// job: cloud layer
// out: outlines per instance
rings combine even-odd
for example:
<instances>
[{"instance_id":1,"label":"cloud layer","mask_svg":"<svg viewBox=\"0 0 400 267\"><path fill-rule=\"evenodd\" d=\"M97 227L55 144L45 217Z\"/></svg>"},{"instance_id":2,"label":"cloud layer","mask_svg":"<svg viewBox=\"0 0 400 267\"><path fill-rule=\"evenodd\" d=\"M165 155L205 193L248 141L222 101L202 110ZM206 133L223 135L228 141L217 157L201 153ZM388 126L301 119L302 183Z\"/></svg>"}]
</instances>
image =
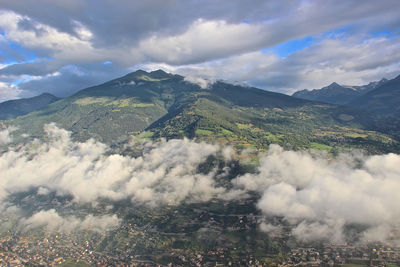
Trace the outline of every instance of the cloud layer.
<instances>
[{"instance_id":1,"label":"cloud layer","mask_svg":"<svg viewBox=\"0 0 400 267\"><path fill-rule=\"evenodd\" d=\"M204 174L198 173L197 169L209 156L221 153L218 146L195 142L185 139L158 143L144 149L143 156L135 158L122 156L117 154L106 155L107 146L91 139L84 143L73 142L70 138L70 133L57 127L53 124L45 125L45 129L50 141L46 143L32 144L17 150L10 150L0 156L0 192L1 200L5 200L9 194L26 191L33 188L44 188L50 191L55 191L59 195L71 195L74 201L80 203L91 203L100 198L115 200L130 198L132 202L145 203L150 205L165 204L177 204L184 200L206 201L219 194L224 192L225 188L217 187L213 179L214 173Z\"/></svg>"},{"instance_id":2,"label":"cloud layer","mask_svg":"<svg viewBox=\"0 0 400 267\"><path fill-rule=\"evenodd\" d=\"M30 217L26 218L22 218L19 223L25 229L30 229L34 228L43 227L50 232L58 232L69 233L84 230L90 230L102 233L105 231L111 230L119 226L121 221L116 215L108 216L110 215L94 216L89 214L84 219L80 219L75 216L69 216L63 217L58 214L53 208L49 210L44 210L37 212Z\"/></svg>"},{"instance_id":3,"label":"cloud layer","mask_svg":"<svg viewBox=\"0 0 400 267\"><path fill-rule=\"evenodd\" d=\"M259 51L246 53L204 63L181 66L175 66L167 64L146 64L141 67L152 70L162 68L175 73L179 73L185 76L200 77L211 79L222 79L232 82L244 82L250 85L274 91L290 94L300 89L306 88L310 89L323 87L333 82L350 85L359 85L366 84L370 81L377 81L384 77L393 78L400 73L399 68L400 57L395 53L400 47L399 38L392 39L361 36L351 36L338 39L321 39L310 47L295 52L282 59L272 51Z\"/></svg>"},{"instance_id":4,"label":"cloud layer","mask_svg":"<svg viewBox=\"0 0 400 267\"><path fill-rule=\"evenodd\" d=\"M237 178L235 182L246 189L260 192L262 196L257 205L262 212L269 216L281 216L289 223L296 226L293 230L294 235L305 241L317 238L338 241L344 241L343 232L345 224L355 224L366 225L371 228L365 232L363 238L375 241L388 239L391 232L400 225L400 212L397 207L400 197L397 193L400 188L400 172L397 167L400 163L400 155L392 154L371 156L353 155L343 155L333 161L322 155L313 155L307 152L284 151L281 147L272 144L267 155L260 160L259 171L257 175L248 174Z\"/></svg>"},{"instance_id":5,"label":"cloud layer","mask_svg":"<svg viewBox=\"0 0 400 267\"><path fill-rule=\"evenodd\" d=\"M66 3L44 0L35 1L29 0L19 1L3 0L0 12L0 82L4 83L0 90L0 99L5 99L32 95L55 88L51 92L61 96L69 95L84 87L114 78L138 67L150 68L164 66L181 74L196 75L202 78L223 79L248 83L265 89L286 92L306 88L321 87L335 80L342 83L360 84L386 77L391 78L400 71L398 56L393 56L399 47L398 31L400 20L397 11L400 4L397 0L372 1L346 1L342 3L335 1L254 1L250 4L246 1L159 1L122 1L117 5L109 0L93 1L70 1ZM302 38L309 38L311 42L304 44ZM42 13L44 6L48 12Z\"/></svg>"},{"instance_id":6,"label":"cloud layer","mask_svg":"<svg viewBox=\"0 0 400 267\"><path fill-rule=\"evenodd\" d=\"M13 127L7 127L7 128L0 130L0 146L4 146L8 144L12 141L11 133L17 128Z\"/></svg>"},{"instance_id":7,"label":"cloud layer","mask_svg":"<svg viewBox=\"0 0 400 267\"><path fill-rule=\"evenodd\" d=\"M268 223L269 218L280 217L290 226L291 235L302 241L327 240L334 242L344 242L348 226L357 225L359 241L398 241L400 237L395 235L400 223L400 212L398 208L400 184L400 155L394 154L367 156L359 152L340 155L333 159L328 155L320 152L300 151L286 151L278 145L271 145L267 153L259 156L260 160L257 172L235 177L228 188L221 186L220 179L229 173L228 165L224 167L225 173L219 174L215 169L205 173L199 172L199 168L211 156L230 161L234 153L232 149L204 143L198 143L187 139L145 143L140 145L142 155L137 157L125 156L111 153L106 145L91 139L83 143L71 141L70 132L57 128L53 123L45 126L48 142L35 141L18 148L11 147L0 155L0 204L6 204L10 195L31 190L45 196L53 191L59 196L70 196L76 204L95 204L100 199L107 199L112 202L128 198L133 204L155 207L162 205L178 205L183 202L206 202L216 197L228 201L255 193L261 196L255 204L267 220L259 228L268 232L283 232L281 225ZM119 219L114 216L77 218L72 216L62 217L53 210L42 210L28 218L21 220L21 226L29 227L45 226L49 231L68 231L70 225L81 225L85 228L100 229L118 225Z\"/></svg>"}]
</instances>

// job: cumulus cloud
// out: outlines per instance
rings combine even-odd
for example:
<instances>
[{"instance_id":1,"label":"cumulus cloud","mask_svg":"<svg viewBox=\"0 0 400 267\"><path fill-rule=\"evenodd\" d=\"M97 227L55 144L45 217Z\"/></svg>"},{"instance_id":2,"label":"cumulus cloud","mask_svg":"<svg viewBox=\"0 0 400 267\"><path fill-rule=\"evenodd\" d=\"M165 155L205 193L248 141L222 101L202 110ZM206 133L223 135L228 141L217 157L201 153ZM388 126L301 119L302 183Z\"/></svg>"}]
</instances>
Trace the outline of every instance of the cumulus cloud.
<instances>
[{"instance_id":1,"label":"cumulus cloud","mask_svg":"<svg viewBox=\"0 0 400 267\"><path fill-rule=\"evenodd\" d=\"M118 5L106 0L93 2L72 1L68 4L44 0L35 1L29 0L19 1L3 0L0 15L0 46L5 46L6 54L12 58L0 72L0 79L9 85L11 81L19 80L20 75L43 77L40 81L24 86L20 85L2 94L4 99L21 96L17 89L28 92L37 88L60 88L60 93L52 92L60 96L71 94L88 85L89 79L94 84L101 81L93 81L98 65L108 61L126 72L134 66L150 64L167 65L184 70L191 75L201 72L200 77L244 82L265 89L290 93L297 89L321 87L334 81L341 83L356 85L385 77L389 78L399 71L397 54L399 39L389 35L387 40L374 34L372 39L366 35L383 31L392 32L399 28L400 22L397 12L400 3L396 0L372 1L363 1L362 6L355 0L338 3L334 1L254 1L250 4L245 1L145 1L123 1ZM282 58L275 52L265 54L259 51L306 37L337 41L323 47L315 46L316 54L309 50L289 58ZM82 75L70 75L62 69L75 64L82 70ZM359 36L359 40L352 42L342 40L346 32L350 36ZM67 82L60 85L60 81L70 81L78 87L66 90ZM45 77L56 72L65 78L49 79ZM33 63L25 54L27 50L37 58ZM111 80L117 76L103 75ZM49 11L43 15L43 5ZM335 37L331 32L340 32ZM16 44L22 48L12 48Z\"/></svg>"},{"instance_id":2,"label":"cumulus cloud","mask_svg":"<svg viewBox=\"0 0 400 267\"><path fill-rule=\"evenodd\" d=\"M343 228L345 221L343 220L336 220L332 221L330 220L323 223L317 222L309 222L303 221L292 230L293 235L299 240L304 242L308 242L318 240L328 240L333 243L344 243ZM384 241L384 239L381 240Z\"/></svg>"},{"instance_id":3,"label":"cumulus cloud","mask_svg":"<svg viewBox=\"0 0 400 267\"><path fill-rule=\"evenodd\" d=\"M245 53L203 63L180 66L176 66L165 64L157 64L151 63L140 66L144 68L154 70L160 68L186 76L193 76L205 79L222 79L231 82L243 82L256 87L290 94L297 90L306 88L310 89L323 87L333 82L352 85L362 85L385 77L390 79L395 77L400 73L399 65L400 57L395 53L400 47L399 37L394 38L380 37L373 37L364 35L342 36L338 39L336 35L328 38L316 37L314 43L302 50L297 51L283 58L278 55L272 50Z\"/></svg>"},{"instance_id":4,"label":"cumulus cloud","mask_svg":"<svg viewBox=\"0 0 400 267\"><path fill-rule=\"evenodd\" d=\"M8 127L0 131L0 146L6 145L10 143L12 140L11 133L17 129L14 127Z\"/></svg>"},{"instance_id":5,"label":"cumulus cloud","mask_svg":"<svg viewBox=\"0 0 400 267\"><path fill-rule=\"evenodd\" d=\"M2 102L13 99L18 98L19 95L21 91L20 89L16 88L16 86L10 85L9 84L4 82L0 82L0 102Z\"/></svg>"},{"instance_id":6,"label":"cumulus cloud","mask_svg":"<svg viewBox=\"0 0 400 267\"><path fill-rule=\"evenodd\" d=\"M97 58L96 51L92 46L92 44L86 40L83 40L78 37L58 30L53 27L36 21L26 16L21 15L14 12L4 10L0 12L0 26L5 33L7 40L15 42L28 48L49 53L48 55L62 60L67 59L79 62L83 58Z\"/></svg>"},{"instance_id":7,"label":"cumulus cloud","mask_svg":"<svg viewBox=\"0 0 400 267\"><path fill-rule=\"evenodd\" d=\"M67 216L63 217L58 214L53 208L49 210L45 210L34 213L31 217L25 218L20 219L19 224L25 229L30 229L34 228L43 227L50 232L60 232L69 233L84 230L90 230L98 232L103 232L108 230L112 230L120 225L121 221L116 215L108 215L94 216L90 214L85 217L81 219L74 216Z\"/></svg>"},{"instance_id":8,"label":"cumulus cloud","mask_svg":"<svg viewBox=\"0 0 400 267\"><path fill-rule=\"evenodd\" d=\"M262 222L260 225L260 230L267 233L274 234L281 234L282 232L282 227L278 225L274 225L270 223L268 223Z\"/></svg>"},{"instance_id":9,"label":"cumulus cloud","mask_svg":"<svg viewBox=\"0 0 400 267\"><path fill-rule=\"evenodd\" d=\"M277 145L271 145L268 154L261 159L258 174L249 174L236 178L235 183L245 189L260 192L261 198L256 205L266 216L280 216L294 226L292 233L301 240L327 239L339 242L343 238L344 224L357 224L367 226L369 230L364 233L364 239L372 240L383 239L400 224L400 212L396 207L400 200L398 193L400 186L400 170L396 167L400 162L400 155L393 154L369 156L355 155L345 155L333 160L320 155L313 155L307 152L285 151Z\"/></svg>"},{"instance_id":10,"label":"cumulus cloud","mask_svg":"<svg viewBox=\"0 0 400 267\"><path fill-rule=\"evenodd\" d=\"M206 174L198 173L197 168L202 163L211 155L224 154L218 146L195 142L187 139L166 141L155 144L147 144L141 157L134 158L115 154L107 155L107 146L91 139L84 143L74 142L70 139L70 132L57 128L53 123L44 127L50 141L36 145L28 145L18 150L11 149L0 156L0 196L4 201L9 194L26 191L32 188L38 188L41 194L48 191L54 191L61 195L71 195L75 202L82 203L95 202L99 197L114 200L129 198L134 202L152 205L161 204L176 204L185 200L194 201L206 201L225 192L224 188L216 186L213 172Z\"/></svg>"},{"instance_id":11,"label":"cumulus cloud","mask_svg":"<svg viewBox=\"0 0 400 267\"><path fill-rule=\"evenodd\" d=\"M201 19L192 24L185 33L179 35L162 37L154 36L144 40L139 44L139 48L146 56L151 58L154 62L165 62L171 64L185 64L202 62L217 58L222 58L240 52L244 52L250 47L259 45L264 41L266 33L261 25L252 25L244 23L236 24L228 24L224 21L205 21ZM252 50L255 48L249 48Z\"/></svg>"},{"instance_id":12,"label":"cumulus cloud","mask_svg":"<svg viewBox=\"0 0 400 267\"><path fill-rule=\"evenodd\" d=\"M53 123L45 126L48 142L36 142L15 149L11 147L0 155L0 205L6 203L9 195L34 189L40 195L46 195L54 192L60 196L71 196L73 202L80 204L95 203L100 199L107 199L113 201L128 199L134 203L152 206L171 204L176 205L185 201L192 202L208 201L213 198L219 198L227 201L255 193L260 196L256 205L265 217L259 228L271 234L279 234L285 231L291 231L292 236L301 241L328 240L332 242L342 242L347 241L346 231L354 227L359 241L382 241L393 240L397 238L394 234L400 225L400 212L397 206L400 201L400 172L398 168L400 161L400 155L392 154L367 156L359 152L343 154L333 159L327 154L321 152L299 151L286 151L278 145L271 145L267 153L261 155L257 172L244 174L233 179L228 187L219 186L218 180L229 174L229 169L226 165L222 174L212 170L207 173L199 173L199 166L211 156L223 158L227 161L231 160L234 152L231 147L225 148L204 143L197 143L188 139L140 143L142 156L134 157L112 154L106 145L91 139L83 143L72 141L70 132L57 128ZM39 212L21 221L21 225L28 227L44 226L50 231L68 231L68 225L81 225L87 228L102 227L98 225L92 225L94 221L104 221L94 217L79 218L68 216L62 217L53 210ZM283 228L270 218L279 218L285 223Z\"/></svg>"},{"instance_id":13,"label":"cumulus cloud","mask_svg":"<svg viewBox=\"0 0 400 267\"><path fill-rule=\"evenodd\" d=\"M200 77L192 76L187 76L184 78L184 82L185 81L196 84L201 88L204 89L210 88L210 87L214 82L215 84L215 80L205 79Z\"/></svg>"}]
</instances>

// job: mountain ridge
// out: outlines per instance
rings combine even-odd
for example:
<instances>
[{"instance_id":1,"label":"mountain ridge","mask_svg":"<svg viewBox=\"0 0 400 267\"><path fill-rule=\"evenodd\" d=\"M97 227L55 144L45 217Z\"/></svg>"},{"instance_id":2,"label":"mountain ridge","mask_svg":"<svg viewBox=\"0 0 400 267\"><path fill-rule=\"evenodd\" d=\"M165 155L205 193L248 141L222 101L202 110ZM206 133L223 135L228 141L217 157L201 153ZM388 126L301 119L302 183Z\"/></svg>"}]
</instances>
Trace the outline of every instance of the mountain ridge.
<instances>
[{"instance_id":1,"label":"mountain ridge","mask_svg":"<svg viewBox=\"0 0 400 267\"><path fill-rule=\"evenodd\" d=\"M392 80L390 80L378 88L374 90L368 92L362 96L349 102L349 106L352 106L363 109L367 109L378 114L400 118L400 74Z\"/></svg>"},{"instance_id":2,"label":"mountain ridge","mask_svg":"<svg viewBox=\"0 0 400 267\"><path fill-rule=\"evenodd\" d=\"M388 82L387 78L383 78L379 81L371 82L366 85L357 86L341 85L335 82L334 82L327 86L323 87L319 89L315 89L311 90L305 89L298 91L292 94L292 96L304 99L323 102L326 103L338 105L344 105L369 92L378 88Z\"/></svg>"},{"instance_id":3,"label":"mountain ridge","mask_svg":"<svg viewBox=\"0 0 400 267\"><path fill-rule=\"evenodd\" d=\"M61 99L49 93L41 93L43 94L29 98L10 100L0 103L0 120L12 119L29 113L36 110L43 108L48 105L52 103Z\"/></svg>"},{"instance_id":4,"label":"mountain ridge","mask_svg":"<svg viewBox=\"0 0 400 267\"><path fill-rule=\"evenodd\" d=\"M338 147L347 148L366 148L372 151L396 151L396 147L400 124L395 120L390 124L383 118L353 109L301 99L252 87L245 87L220 81L215 82L207 89L203 89L198 85L187 81L181 76L167 73L162 71L147 72L140 70L108 82L84 89L71 96L53 103L42 109L6 122L17 127L16 135L26 133L39 138L43 135L43 127L46 123L55 122L61 127L71 131L73 138L80 140L94 138L110 144L126 143L132 136L143 135L153 138L181 138L185 137L231 145L239 149L250 148L260 150L267 149L270 143L277 143L290 148L300 149L307 148L325 148L332 151Z\"/></svg>"}]
</instances>

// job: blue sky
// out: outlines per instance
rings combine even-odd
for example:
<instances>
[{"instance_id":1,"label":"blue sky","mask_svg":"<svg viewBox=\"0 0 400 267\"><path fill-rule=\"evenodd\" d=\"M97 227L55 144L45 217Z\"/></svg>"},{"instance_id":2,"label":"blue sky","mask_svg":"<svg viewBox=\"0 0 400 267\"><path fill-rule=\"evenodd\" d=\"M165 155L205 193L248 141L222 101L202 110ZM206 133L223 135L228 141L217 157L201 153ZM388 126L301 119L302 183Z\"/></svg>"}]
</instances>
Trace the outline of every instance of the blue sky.
<instances>
[{"instance_id":1,"label":"blue sky","mask_svg":"<svg viewBox=\"0 0 400 267\"><path fill-rule=\"evenodd\" d=\"M342 39L347 37L351 35L353 30L352 24L347 26L314 36L309 36L281 43L275 46L266 48L261 51L264 52L272 52L278 55L283 58L287 57L297 51L302 50L306 48L311 47L320 41L328 39ZM384 38L390 40L397 38L400 34L400 30L395 30L391 31L387 30L379 30L381 31L371 32L366 34L364 40L372 38Z\"/></svg>"},{"instance_id":2,"label":"blue sky","mask_svg":"<svg viewBox=\"0 0 400 267\"><path fill-rule=\"evenodd\" d=\"M306 48L312 46L315 41L311 36L303 38L294 40L286 42L283 43L270 48L264 49L263 48L262 52L271 52L275 53L281 57L286 57L290 55L299 50L305 49Z\"/></svg>"},{"instance_id":3,"label":"blue sky","mask_svg":"<svg viewBox=\"0 0 400 267\"><path fill-rule=\"evenodd\" d=\"M124 0L118 5L112 5L109 1L98 0L94 9L91 1L76 0L59 4L41 0L23 0L19 1L3 0L0 10L0 101L15 98L33 96L46 91L59 96L68 96L86 87L112 79L139 68L150 70L161 68L170 72L214 80L219 79L242 82L268 90L290 94L303 88L319 88L333 82L358 85L385 77L392 78L400 74L398 53L400 46L399 36L400 20L398 13L400 2L396 0L337 1L297 0L268 1L256 0L250 4L246 1L204 0L165 0L133 1Z\"/></svg>"},{"instance_id":4,"label":"blue sky","mask_svg":"<svg viewBox=\"0 0 400 267\"><path fill-rule=\"evenodd\" d=\"M33 52L28 49L23 47L17 43L16 42L8 41L4 41L2 44L0 51L2 62L0 63L5 64L13 64L31 62L38 58L37 57L34 52Z\"/></svg>"}]
</instances>

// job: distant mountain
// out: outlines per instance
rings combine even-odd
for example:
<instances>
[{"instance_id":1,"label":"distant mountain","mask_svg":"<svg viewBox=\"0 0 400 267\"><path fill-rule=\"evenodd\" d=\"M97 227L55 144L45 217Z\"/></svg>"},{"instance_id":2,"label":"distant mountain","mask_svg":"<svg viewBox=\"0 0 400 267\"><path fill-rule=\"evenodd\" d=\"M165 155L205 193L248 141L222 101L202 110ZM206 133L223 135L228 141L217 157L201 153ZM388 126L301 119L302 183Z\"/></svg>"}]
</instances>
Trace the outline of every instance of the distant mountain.
<instances>
[{"instance_id":1,"label":"distant mountain","mask_svg":"<svg viewBox=\"0 0 400 267\"><path fill-rule=\"evenodd\" d=\"M292 96L299 98L304 99L323 102L333 104L343 105L381 86L387 82L387 79L383 78L383 79L377 82L372 82L366 85L360 86L352 86L340 85L334 82L328 86L318 89L309 90L305 89L300 91L295 92Z\"/></svg>"},{"instance_id":2,"label":"distant mountain","mask_svg":"<svg viewBox=\"0 0 400 267\"><path fill-rule=\"evenodd\" d=\"M400 119L400 75L395 78L387 82L378 88L369 92L358 98L350 102L348 105L364 109L383 115L387 115L395 117Z\"/></svg>"},{"instance_id":3,"label":"distant mountain","mask_svg":"<svg viewBox=\"0 0 400 267\"><path fill-rule=\"evenodd\" d=\"M31 112L42 108L60 99L60 98L48 93L44 93L35 97L22 99L12 100L7 101L0 103L0 120L3 120L15 118L19 116L27 114Z\"/></svg>"},{"instance_id":4,"label":"distant mountain","mask_svg":"<svg viewBox=\"0 0 400 267\"><path fill-rule=\"evenodd\" d=\"M18 130L14 132L14 136L24 133L40 138L43 134L43 125L50 122L56 122L58 126L72 131L73 138L80 140L92 137L119 147L134 135L140 138L181 138L185 137L231 145L238 148L266 149L270 143L277 143L287 147L296 149L311 148L333 150L340 148L363 148L373 152L400 151L398 139L400 131L400 122L383 118L356 110L297 98L278 93L270 92L255 88L229 84L224 82L216 82L207 89L203 89L198 85L184 80L182 76L165 73L161 70L150 72L139 70L120 78L82 90L75 94L51 104L42 109L4 123L17 126Z\"/></svg>"}]
</instances>

